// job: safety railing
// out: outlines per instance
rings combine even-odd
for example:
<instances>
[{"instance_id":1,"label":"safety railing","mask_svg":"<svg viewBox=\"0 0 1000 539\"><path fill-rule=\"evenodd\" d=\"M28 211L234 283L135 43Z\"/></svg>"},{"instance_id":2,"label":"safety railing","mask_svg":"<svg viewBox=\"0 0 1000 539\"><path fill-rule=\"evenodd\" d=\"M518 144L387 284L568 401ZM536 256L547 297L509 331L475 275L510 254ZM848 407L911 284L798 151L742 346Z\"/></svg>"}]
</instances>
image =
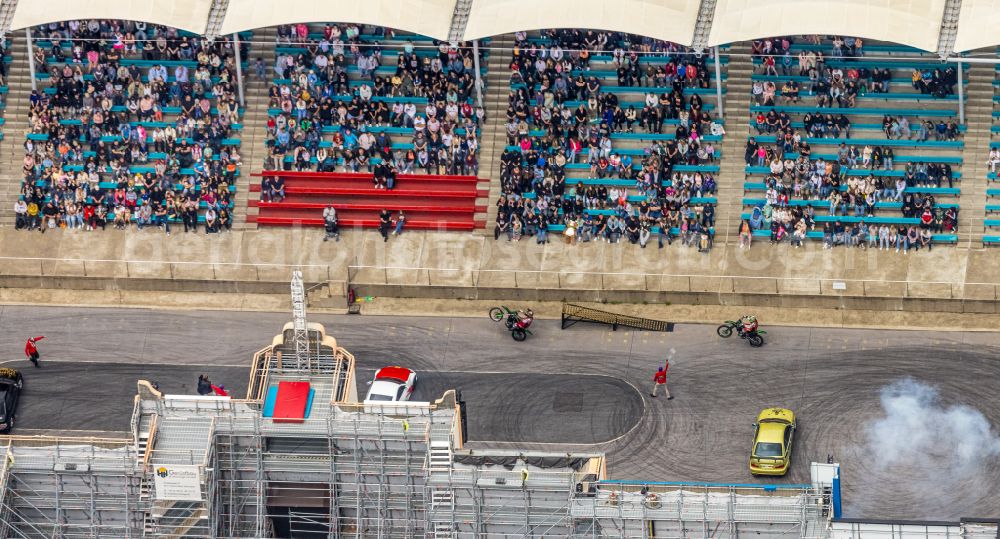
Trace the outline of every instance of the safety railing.
<instances>
[{"instance_id":1,"label":"safety railing","mask_svg":"<svg viewBox=\"0 0 1000 539\"><path fill-rule=\"evenodd\" d=\"M901 521L858 519L845 518L833 521L830 527L829 539L994 539L1000 535L1000 523L995 519L963 519L959 521Z\"/></svg>"},{"instance_id":2,"label":"safety railing","mask_svg":"<svg viewBox=\"0 0 1000 539\"><path fill-rule=\"evenodd\" d=\"M103 259L25 257L0 257L0 275L60 277L64 276L91 277L160 278L210 280L273 282L290 280L292 271L302 271L304 281L312 283L334 281L331 266L316 264L295 264L216 262L192 262L153 260L125 260Z\"/></svg>"},{"instance_id":3,"label":"safety railing","mask_svg":"<svg viewBox=\"0 0 1000 539\"><path fill-rule=\"evenodd\" d=\"M135 447L138 449L140 440L139 439L140 435L141 413L142 410L141 405L141 401L138 393L134 398L132 415L130 421L130 430L132 434Z\"/></svg>"},{"instance_id":4,"label":"safety railing","mask_svg":"<svg viewBox=\"0 0 1000 539\"><path fill-rule=\"evenodd\" d=\"M575 271L571 270L507 270L389 266L348 265L348 284L357 286L374 285L448 287L476 289L514 288L521 289L596 290L616 290L687 293L798 295L850 297L995 300L1000 299L1000 283L801 277L780 277L768 276Z\"/></svg>"}]
</instances>

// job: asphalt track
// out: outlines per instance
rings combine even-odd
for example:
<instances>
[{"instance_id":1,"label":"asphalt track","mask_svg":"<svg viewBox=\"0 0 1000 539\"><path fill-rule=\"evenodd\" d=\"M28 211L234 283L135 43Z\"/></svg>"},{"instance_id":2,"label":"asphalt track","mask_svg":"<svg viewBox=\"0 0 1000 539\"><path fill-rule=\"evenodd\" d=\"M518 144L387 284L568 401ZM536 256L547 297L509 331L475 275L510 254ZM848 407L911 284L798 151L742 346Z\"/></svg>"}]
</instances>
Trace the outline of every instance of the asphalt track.
<instances>
[{"instance_id":1,"label":"asphalt track","mask_svg":"<svg viewBox=\"0 0 1000 539\"><path fill-rule=\"evenodd\" d=\"M622 435L637 424L643 413L643 398L633 387L615 378L603 376L567 376L520 374L505 375L423 371L420 375L412 400L433 401L448 389L460 389L466 402L469 440L552 443L563 442L587 444L604 442ZM221 384L237 398L246 395L249 370L245 367L96 363L44 360L41 368L22 367L26 380L16 419L17 432L51 429L63 431L128 431L136 388L135 381L141 379L156 381L165 394L195 394L198 374L206 374L215 384ZM617 408L588 405L589 399L595 396L621 403ZM360 381L372 380L375 368L358 367L357 374ZM363 395L367 388L361 385L359 392Z\"/></svg>"},{"instance_id":2,"label":"asphalt track","mask_svg":"<svg viewBox=\"0 0 1000 539\"><path fill-rule=\"evenodd\" d=\"M195 394L199 374L206 374L214 383L222 385L235 396L245 397L248 381L248 367L190 366L155 364L88 363L67 361L46 361L43 355L40 368L32 368L27 363L20 365L25 381L17 413L15 435L27 429L55 429L63 432L74 431L129 431L137 380L142 379L158 382L161 390L168 394Z\"/></svg>"},{"instance_id":3,"label":"asphalt track","mask_svg":"<svg viewBox=\"0 0 1000 539\"><path fill-rule=\"evenodd\" d=\"M659 481L809 483L809 461L824 461L831 453L842 466L845 514L859 517L909 519L956 519L960 517L1000 517L1000 451L984 450L972 468L957 469L946 439L940 453L884 465L866 443L866 428L886 414L879 400L880 390L907 377L938 389L944 412L959 404L983 414L994 442L1000 425L1000 399L993 390L1000 367L1000 337L992 333L941 333L768 327L768 345L755 350L736 339L720 340L709 326L678 325L673 333L634 332L581 324L560 332L557 321L537 321L533 338L515 344L501 326L486 319L373 317L324 315L312 316L357 357L361 383L379 366L402 363L421 374L415 399L430 400L448 387L461 388L469 407L470 447L607 451L610 477ZM22 351L25 336L42 334L43 369L29 371L18 428L126 429L136 377L156 377L166 392L189 392L199 371L240 390L252 353L268 342L289 317L283 314L107 309L63 309L9 306L0 308L0 352L15 366L29 368ZM797 412L799 425L790 473L782 479L754 479L745 470L755 414L769 406L785 406ZM669 384L675 400L648 398L653 371L670 350L674 350ZM917 425L912 432L898 432L899 440L940 430L940 425ZM54 401L43 405L38 390ZM113 417L118 407L125 412L119 421Z\"/></svg>"}]
</instances>

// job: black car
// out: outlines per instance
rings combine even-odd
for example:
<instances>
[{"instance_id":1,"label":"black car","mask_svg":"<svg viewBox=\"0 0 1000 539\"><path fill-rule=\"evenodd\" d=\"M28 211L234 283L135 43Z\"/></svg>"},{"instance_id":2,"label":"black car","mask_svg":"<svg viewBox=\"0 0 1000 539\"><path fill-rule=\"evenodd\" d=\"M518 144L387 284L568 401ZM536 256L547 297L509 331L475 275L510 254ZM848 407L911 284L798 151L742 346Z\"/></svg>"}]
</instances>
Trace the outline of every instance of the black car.
<instances>
[{"instance_id":1,"label":"black car","mask_svg":"<svg viewBox=\"0 0 1000 539\"><path fill-rule=\"evenodd\" d=\"M0 434L4 434L9 433L14 426L17 408L21 391L23 386L23 381L21 373L15 369L7 368L0 368Z\"/></svg>"}]
</instances>

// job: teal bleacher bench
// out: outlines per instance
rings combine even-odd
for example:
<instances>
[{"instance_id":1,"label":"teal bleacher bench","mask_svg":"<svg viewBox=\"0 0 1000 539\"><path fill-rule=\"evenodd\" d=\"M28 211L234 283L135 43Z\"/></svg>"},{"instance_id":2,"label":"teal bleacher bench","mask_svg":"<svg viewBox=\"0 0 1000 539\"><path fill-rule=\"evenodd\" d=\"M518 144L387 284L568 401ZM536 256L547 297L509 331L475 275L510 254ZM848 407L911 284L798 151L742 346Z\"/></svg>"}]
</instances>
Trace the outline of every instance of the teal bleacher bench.
<instances>
[{"instance_id":1,"label":"teal bleacher bench","mask_svg":"<svg viewBox=\"0 0 1000 539\"><path fill-rule=\"evenodd\" d=\"M870 175L882 177L905 177L905 171L901 170L893 170L889 171L876 169L872 170L861 168L855 168L847 171L847 176L866 176ZM766 175L770 174L770 168L766 167L746 166L744 172L748 175ZM961 172L953 171L951 176L955 179L961 178Z\"/></svg>"},{"instance_id":2,"label":"teal bleacher bench","mask_svg":"<svg viewBox=\"0 0 1000 539\"><path fill-rule=\"evenodd\" d=\"M894 158L894 163L920 162L929 163L937 163L962 164L962 156L957 156L915 155L911 156L907 155L896 155ZM828 161L833 161L837 160L836 154L828 153L811 153L810 155L812 160L821 159ZM799 153L795 152L784 153L785 159L798 159Z\"/></svg>"},{"instance_id":3,"label":"teal bleacher bench","mask_svg":"<svg viewBox=\"0 0 1000 539\"><path fill-rule=\"evenodd\" d=\"M906 192L940 195L952 195L956 196L960 195L960 188L914 187L907 187ZM766 191L766 185L762 182L744 182L744 189L748 191ZM847 185L841 185L841 191L847 191ZM1000 190L998 190L998 196L1000 196Z\"/></svg>"},{"instance_id":4,"label":"teal bleacher bench","mask_svg":"<svg viewBox=\"0 0 1000 539\"><path fill-rule=\"evenodd\" d=\"M935 140L921 141L901 139L881 139L859 138L820 138L806 137L802 139L812 145L830 145L843 143L861 146L865 145L880 146L930 148L964 148L964 141L939 141ZM759 135L754 137L758 142L771 144L775 143L776 137L773 135ZM991 146L1000 147L1000 141L991 143Z\"/></svg>"},{"instance_id":5,"label":"teal bleacher bench","mask_svg":"<svg viewBox=\"0 0 1000 539\"><path fill-rule=\"evenodd\" d=\"M562 233L565 229L565 225L561 224L552 224L548 226L549 232L557 232ZM676 236L680 234L680 228L674 227L670 229L670 234ZM659 234L660 230L660 227L652 227L650 232L654 235ZM709 228L709 235L714 236L715 232L714 228Z\"/></svg>"},{"instance_id":6,"label":"teal bleacher bench","mask_svg":"<svg viewBox=\"0 0 1000 539\"><path fill-rule=\"evenodd\" d=\"M718 173L720 170L720 166L716 165L675 165L674 171L696 172L711 173ZM590 170L590 165L586 163L568 163L564 166L568 170ZM634 163L632 168L636 170L641 169L641 163ZM520 148L512 145L509 149L520 152Z\"/></svg>"},{"instance_id":7,"label":"teal bleacher bench","mask_svg":"<svg viewBox=\"0 0 1000 539\"><path fill-rule=\"evenodd\" d=\"M932 243L955 243L959 240L957 234L932 234L931 239ZM805 234L807 238L815 240L823 240L823 231L809 231ZM770 238L770 230L764 229L753 230L753 236L755 237Z\"/></svg>"},{"instance_id":8,"label":"teal bleacher bench","mask_svg":"<svg viewBox=\"0 0 1000 539\"><path fill-rule=\"evenodd\" d=\"M834 222L839 221L842 223L858 223L862 221L870 224L920 225L920 218L914 218L879 216L868 217L860 216L847 216L841 215L837 216L827 215L817 215L813 217L817 223ZM743 213L740 218L749 220L751 217L751 213Z\"/></svg>"},{"instance_id":9,"label":"teal bleacher bench","mask_svg":"<svg viewBox=\"0 0 1000 539\"><path fill-rule=\"evenodd\" d=\"M823 59L825 65L832 68L837 67L845 69L852 67L865 67L871 69L877 68L890 69L904 69L908 70L930 68L939 68L944 69L952 64L943 65L938 57L930 57L926 60L878 60L874 61L853 59L849 61L827 57ZM759 65L763 62L761 57L757 56L753 58L754 65ZM963 62L963 69L968 69L970 64ZM797 55L794 59L793 65L798 66Z\"/></svg>"},{"instance_id":10,"label":"teal bleacher bench","mask_svg":"<svg viewBox=\"0 0 1000 539\"><path fill-rule=\"evenodd\" d=\"M882 123L852 123L850 127L851 131L860 130L873 130L882 132L883 128ZM791 126L797 129L804 129L805 126L804 122L796 121L791 122ZM958 125L958 131L963 133L967 131L967 125ZM752 128L756 126L756 121L752 118L749 122L749 124Z\"/></svg>"},{"instance_id":11,"label":"teal bleacher bench","mask_svg":"<svg viewBox=\"0 0 1000 539\"><path fill-rule=\"evenodd\" d=\"M813 95L808 93L808 88L801 87L803 83L808 84L812 84L808 76L792 75L768 75L755 73L751 75L751 80L756 81L767 81L774 82L779 89L786 81L794 81L800 83L800 97L804 96ZM889 80L889 84L912 86L912 78L908 76L906 77L894 77ZM1000 80L996 80L993 84L1000 85ZM968 78L965 78L965 84L968 85Z\"/></svg>"},{"instance_id":12,"label":"teal bleacher bench","mask_svg":"<svg viewBox=\"0 0 1000 539\"><path fill-rule=\"evenodd\" d=\"M806 200L799 199L791 199L788 203L789 206L811 206L815 208L829 208L829 202L825 200L815 199ZM902 202L881 201L876 203L875 209L900 210L902 207ZM766 199L752 198L743 198L742 201L745 206L764 206L766 203ZM936 206L943 208L958 208L960 204L954 203L937 203ZM1000 205L998 205L998 211L1000 211Z\"/></svg>"},{"instance_id":13,"label":"teal bleacher bench","mask_svg":"<svg viewBox=\"0 0 1000 539\"><path fill-rule=\"evenodd\" d=\"M886 115L896 116L941 117L958 117L957 110L919 109L874 108L857 107L853 108L843 108L837 107L823 108L812 106L789 105L761 106L751 105L751 112L767 112L773 109L777 112L799 113L841 114L848 116L877 116L882 117Z\"/></svg>"}]
</instances>

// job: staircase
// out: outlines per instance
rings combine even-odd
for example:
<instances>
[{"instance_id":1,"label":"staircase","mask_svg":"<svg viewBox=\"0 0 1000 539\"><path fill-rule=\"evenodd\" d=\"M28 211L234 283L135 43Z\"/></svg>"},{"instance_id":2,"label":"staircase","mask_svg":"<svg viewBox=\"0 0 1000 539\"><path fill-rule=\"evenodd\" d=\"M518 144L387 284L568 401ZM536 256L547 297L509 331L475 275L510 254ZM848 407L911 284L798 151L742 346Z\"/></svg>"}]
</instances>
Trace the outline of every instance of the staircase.
<instances>
[{"instance_id":1,"label":"staircase","mask_svg":"<svg viewBox=\"0 0 1000 539\"><path fill-rule=\"evenodd\" d=\"M255 228L254 224L248 222L248 215L258 215L258 207L249 207L248 203L251 196L250 189L251 183L259 183L259 179L252 178L250 174L262 171L264 161L267 155L267 136L266 125L268 118L268 86L276 56L275 51L276 29L272 27L254 30L254 42L246 59L250 67L244 72L245 106L241 136L243 156L243 165L240 176L237 181L237 192L234 206L237 210L234 216L234 228L242 229ZM264 79L258 79L252 65L258 56L262 58L268 69Z\"/></svg>"},{"instance_id":2,"label":"staircase","mask_svg":"<svg viewBox=\"0 0 1000 539\"><path fill-rule=\"evenodd\" d=\"M993 103L995 67L991 65L971 64L967 70L968 84L965 88L966 98L966 130L962 155L961 210L959 214L958 239L960 246L978 248L982 246L987 198L986 190L989 182L986 178L989 171L986 161L990 150Z\"/></svg>"},{"instance_id":3,"label":"staircase","mask_svg":"<svg viewBox=\"0 0 1000 539\"><path fill-rule=\"evenodd\" d=\"M512 33L493 38L488 63L486 90L483 105L486 111L486 119L481 129L480 148L480 177L489 178L489 195L487 199L479 198L476 202L477 206L486 206L486 211L475 213L475 221L485 221L485 227L477 232L481 234L492 234L496 217L496 203L501 194L501 157L506 146L505 113L510 86L510 72L509 67L512 57L514 39Z\"/></svg>"},{"instance_id":4,"label":"staircase","mask_svg":"<svg viewBox=\"0 0 1000 539\"><path fill-rule=\"evenodd\" d=\"M152 515L151 510L153 502L152 483L152 477L144 473L140 476L139 506L142 511L142 527L144 535L151 535L155 530L155 524ZM137 431L138 436L136 440L137 457L141 463L144 461L148 447L150 439L155 429L155 415L143 415L140 420Z\"/></svg>"},{"instance_id":5,"label":"staircase","mask_svg":"<svg viewBox=\"0 0 1000 539\"><path fill-rule=\"evenodd\" d=\"M31 82L27 57L28 52L27 42L22 31L9 36L10 44L8 53L12 58L7 77L8 92L6 96L6 106L3 112L6 121L2 128L4 136L0 148L0 226L13 226L14 220L13 206L19 195L22 178L21 173L22 161L24 156L23 145L28 127L29 98L31 91Z\"/></svg>"},{"instance_id":6,"label":"staircase","mask_svg":"<svg viewBox=\"0 0 1000 539\"><path fill-rule=\"evenodd\" d=\"M735 232L741 216L745 174L743 156L749 133L751 76L753 68L748 41L732 44L729 50L730 60L728 66L727 90L724 109L726 134L722 144L722 156L719 175L716 213L715 244L736 242Z\"/></svg>"},{"instance_id":7,"label":"staircase","mask_svg":"<svg viewBox=\"0 0 1000 539\"><path fill-rule=\"evenodd\" d=\"M429 441L428 468L428 486L431 490L430 505L428 510L431 529L433 539L451 539L454 535L455 510L454 495L451 485L452 459L452 448L449 440L433 440Z\"/></svg>"}]
</instances>

